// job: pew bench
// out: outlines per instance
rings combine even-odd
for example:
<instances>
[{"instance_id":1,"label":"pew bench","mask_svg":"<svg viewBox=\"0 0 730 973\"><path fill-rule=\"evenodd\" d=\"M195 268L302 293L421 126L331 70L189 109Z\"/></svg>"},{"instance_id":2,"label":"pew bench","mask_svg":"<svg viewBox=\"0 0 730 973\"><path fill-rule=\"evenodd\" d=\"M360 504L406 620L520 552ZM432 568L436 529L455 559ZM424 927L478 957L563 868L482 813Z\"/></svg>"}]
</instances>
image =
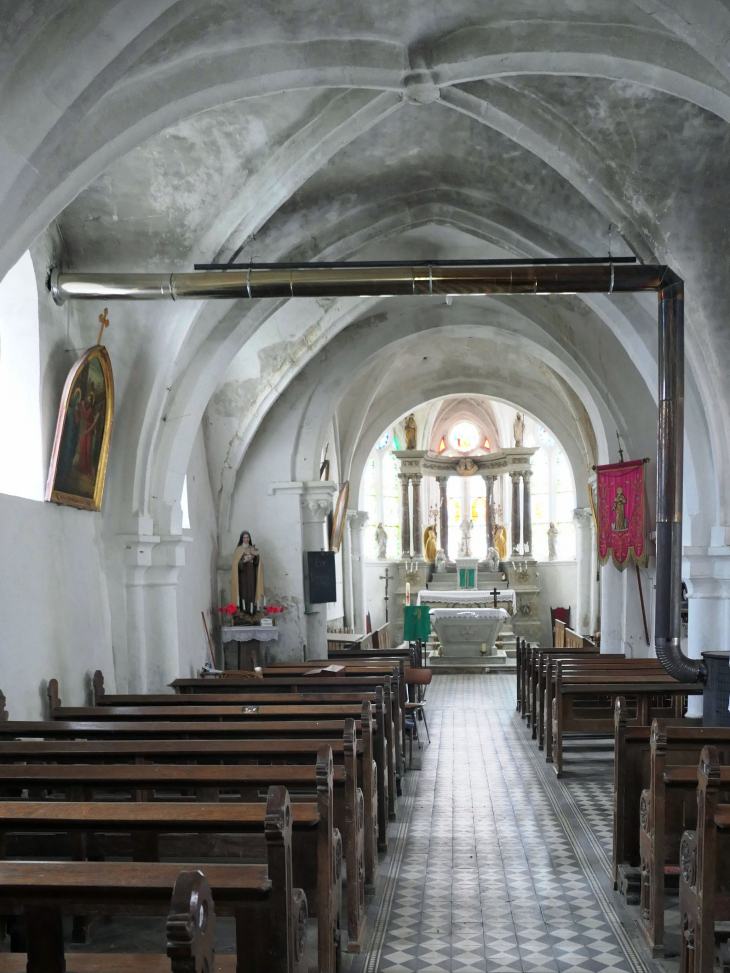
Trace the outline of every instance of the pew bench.
<instances>
[{"instance_id":1,"label":"pew bench","mask_svg":"<svg viewBox=\"0 0 730 973\"><path fill-rule=\"evenodd\" d=\"M365 815L364 836L366 893L373 893L378 871L378 850L387 851L387 840L379 842L376 769L371 748L366 748L363 738L352 738L346 729L341 738L324 741L310 740L114 740L33 740L0 742L0 764L87 763L97 764L130 762L135 763L257 763L314 763L323 741L331 748L334 764L344 766L346 777L356 780L363 793Z\"/></svg>"},{"instance_id":2,"label":"pew bench","mask_svg":"<svg viewBox=\"0 0 730 973\"><path fill-rule=\"evenodd\" d=\"M168 973L235 973L236 965L235 956L215 957L214 941L215 929L215 911L209 882L201 871L180 871L173 887L166 927L167 950L165 956L150 954L100 954L70 953L69 968L75 973ZM60 956L57 944L33 935L29 952L0 953L0 973L21 973L41 969L50 973L65 969L62 941Z\"/></svg>"},{"instance_id":3,"label":"pew bench","mask_svg":"<svg viewBox=\"0 0 730 973\"><path fill-rule=\"evenodd\" d=\"M177 764L0 765L0 792L15 798L27 790L30 794L51 797L59 790L70 800L82 799L93 802L94 797L129 794L133 800L169 800L171 792L179 802L179 792L193 789L201 801L221 800L221 791L234 792L243 801L258 801L260 789L282 784L296 795L297 790L317 794L321 814L328 817L331 844L333 827L337 825L342 835L347 872L348 951L360 952L365 925L364 798L352 779L348 784L344 766L333 767L330 748L325 745L318 754L316 766L292 765L247 765L221 766ZM156 843L149 836L132 840L136 858L148 859L156 857ZM305 854L297 871L298 881L312 866L312 859ZM333 789L344 796L336 802L332 797Z\"/></svg>"},{"instance_id":4,"label":"pew bench","mask_svg":"<svg viewBox=\"0 0 730 973\"><path fill-rule=\"evenodd\" d=\"M171 895L181 871L180 865L155 862L29 862L5 861L0 872L0 914L25 917L29 970L47 973L64 973L63 915L140 916L168 915ZM189 865L185 871L203 871L209 883L217 915L236 917L236 973L259 973L265 969L274 973L296 973L303 968L307 926L307 902L302 890L291 887L291 807L285 787L274 787L268 792L265 825L268 864Z\"/></svg>"},{"instance_id":5,"label":"pew bench","mask_svg":"<svg viewBox=\"0 0 730 973\"><path fill-rule=\"evenodd\" d=\"M665 943L665 877L667 873L678 872L680 864L680 847L683 831L697 827L697 764L705 747L711 744L721 764L730 763L730 729L714 728L671 728L655 719L651 732L650 785L640 793L640 833L641 895L640 930L653 956L663 955ZM730 801L730 771L724 766L721 771L722 797Z\"/></svg>"},{"instance_id":6,"label":"pew bench","mask_svg":"<svg viewBox=\"0 0 730 973\"><path fill-rule=\"evenodd\" d=\"M715 747L705 747L702 752L697 773L697 830L686 831L682 836L680 851L680 973L713 973L716 949L715 929L717 922L730 922L730 803L720 803L722 790L726 790L730 782L730 773L728 767L721 767L718 751ZM726 939L720 946L720 961L724 973L730 965L730 950Z\"/></svg>"},{"instance_id":7,"label":"pew bench","mask_svg":"<svg viewBox=\"0 0 730 973\"><path fill-rule=\"evenodd\" d=\"M589 667L581 670L571 669L564 675L561 662L557 664L552 712L550 747L555 771L558 777L562 776L564 768L564 746L566 734L577 734L594 738L614 738L614 707L618 695L635 701L636 712L628 721L648 726L655 717L683 715L686 695L702 694L702 685L695 683L680 684L666 673L660 673L650 667L643 671L638 667L615 667L591 672Z\"/></svg>"}]
</instances>

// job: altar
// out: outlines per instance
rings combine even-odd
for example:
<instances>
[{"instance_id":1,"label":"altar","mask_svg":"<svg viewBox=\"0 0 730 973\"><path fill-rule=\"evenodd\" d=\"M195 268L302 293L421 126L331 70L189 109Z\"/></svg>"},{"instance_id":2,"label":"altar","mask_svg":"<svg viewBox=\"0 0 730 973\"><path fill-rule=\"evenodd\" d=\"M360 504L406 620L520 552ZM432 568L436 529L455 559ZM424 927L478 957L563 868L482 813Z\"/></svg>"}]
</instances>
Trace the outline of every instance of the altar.
<instances>
[{"instance_id":1,"label":"altar","mask_svg":"<svg viewBox=\"0 0 730 973\"><path fill-rule=\"evenodd\" d=\"M256 666L263 665L265 661L262 654L262 642L277 641L279 636L277 626L243 625L235 626L222 626L221 631L221 647L222 651L221 668L225 670L235 669L239 670L252 671ZM227 651L229 643L233 643L232 652Z\"/></svg>"},{"instance_id":2,"label":"altar","mask_svg":"<svg viewBox=\"0 0 730 973\"><path fill-rule=\"evenodd\" d=\"M418 591L417 605L427 605L432 608L431 617L433 617L434 609L452 607L464 609L494 607L495 599L495 592L491 591L472 589L450 589L442 590L427 589ZM497 610L501 610L499 606L502 605L510 616L514 614L516 603L516 595L513 589L506 588L496 591Z\"/></svg>"},{"instance_id":3,"label":"altar","mask_svg":"<svg viewBox=\"0 0 730 973\"><path fill-rule=\"evenodd\" d=\"M506 652L496 649L495 642L509 616L503 608L469 608L454 607L431 609L430 614L431 624L438 637L441 647L437 658L430 660L429 664L437 668L447 666L461 665L472 666L483 663L498 664L503 665L506 660Z\"/></svg>"}]
</instances>

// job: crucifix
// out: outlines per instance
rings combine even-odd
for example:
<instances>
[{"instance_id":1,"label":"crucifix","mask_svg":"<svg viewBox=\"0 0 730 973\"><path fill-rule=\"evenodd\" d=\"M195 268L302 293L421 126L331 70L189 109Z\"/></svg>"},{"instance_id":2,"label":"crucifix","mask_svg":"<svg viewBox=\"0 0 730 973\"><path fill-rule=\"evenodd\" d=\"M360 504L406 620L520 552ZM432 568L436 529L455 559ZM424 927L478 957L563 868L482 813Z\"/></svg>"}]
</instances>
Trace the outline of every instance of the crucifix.
<instances>
[{"instance_id":1,"label":"crucifix","mask_svg":"<svg viewBox=\"0 0 730 973\"><path fill-rule=\"evenodd\" d=\"M385 607L385 622L388 623L388 590L390 579L389 570L387 567L384 574L378 578L385 581L385 591L384 595Z\"/></svg>"},{"instance_id":2,"label":"crucifix","mask_svg":"<svg viewBox=\"0 0 730 973\"><path fill-rule=\"evenodd\" d=\"M498 591L498 590L495 585L495 587L491 593L493 597L494 603L494 607L496 610L497 606L497 600L499 592Z\"/></svg>"}]
</instances>

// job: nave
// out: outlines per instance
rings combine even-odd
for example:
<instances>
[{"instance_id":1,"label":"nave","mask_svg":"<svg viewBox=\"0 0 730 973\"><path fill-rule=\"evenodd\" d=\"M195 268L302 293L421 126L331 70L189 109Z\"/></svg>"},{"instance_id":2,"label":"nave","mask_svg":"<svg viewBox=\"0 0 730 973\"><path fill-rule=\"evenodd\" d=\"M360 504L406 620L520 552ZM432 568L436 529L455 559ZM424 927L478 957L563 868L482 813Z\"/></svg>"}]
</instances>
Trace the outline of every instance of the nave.
<instances>
[{"instance_id":1,"label":"nave","mask_svg":"<svg viewBox=\"0 0 730 973\"><path fill-rule=\"evenodd\" d=\"M454 675L436 678L428 693L430 744L423 747L421 771L410 775L403 799L403 821L399 824L384 896L374 903L374 932L367 954L354 964L352 973L592 973L658 973L676 969L676 960L649 960L636 932L636 908L628 907L611 886L613 756L610 750L589 750L574 758L565 779L560 781L538 753L515 709L515 681L511 675L474 676Z\"/></svg>"}]
</instances>

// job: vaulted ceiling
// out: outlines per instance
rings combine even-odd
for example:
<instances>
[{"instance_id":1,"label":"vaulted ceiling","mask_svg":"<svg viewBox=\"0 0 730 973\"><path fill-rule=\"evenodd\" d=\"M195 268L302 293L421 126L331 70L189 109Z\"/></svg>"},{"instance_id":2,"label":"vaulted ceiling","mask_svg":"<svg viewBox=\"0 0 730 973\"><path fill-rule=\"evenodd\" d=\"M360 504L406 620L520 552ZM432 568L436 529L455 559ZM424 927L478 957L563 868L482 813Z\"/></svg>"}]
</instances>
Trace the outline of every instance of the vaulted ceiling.
<instances>
[{"instance_id":1,"label":"vaulted ceiling","mask_svg":"<svg viewBox=\"0 0 730 973\"><path fill-rule=\"evenodd\" d=\"M630 254L671 263L688 282L689 423L694 423L699 466L714 455L721 522L730 442L727 248L730 140L730 5L714 0L481 0L351 0L253 0L125 0L0 0L0 274L51 225L53 258L76 270L174 270L238 254L239 260L529 256ZM197 425L210 399L211 422L228 440L210 445L214 454L235 468L261 414L289 381L344 328L377 309L326 305L294 312L272 301L210 309L154 306L129 312L130 329L165 363L149 369L144 405L132 411L135 473L137 510L155 477L163 483L180 444L166 442L162 416L184 415ZM528 314L566 365L561 381L587 382L621 431L630 436L632 407L652 408L656 313L649 299L558 299ZM248 376L260 381L252 401L225 392ZM475 303L462 318L456 306L441 323L474 328ZM522 313L482 301L487 323ZM637 401L621 382L643 387ZM391 318L422 313L394 307Z\"/></svg>"}]
</instances>

